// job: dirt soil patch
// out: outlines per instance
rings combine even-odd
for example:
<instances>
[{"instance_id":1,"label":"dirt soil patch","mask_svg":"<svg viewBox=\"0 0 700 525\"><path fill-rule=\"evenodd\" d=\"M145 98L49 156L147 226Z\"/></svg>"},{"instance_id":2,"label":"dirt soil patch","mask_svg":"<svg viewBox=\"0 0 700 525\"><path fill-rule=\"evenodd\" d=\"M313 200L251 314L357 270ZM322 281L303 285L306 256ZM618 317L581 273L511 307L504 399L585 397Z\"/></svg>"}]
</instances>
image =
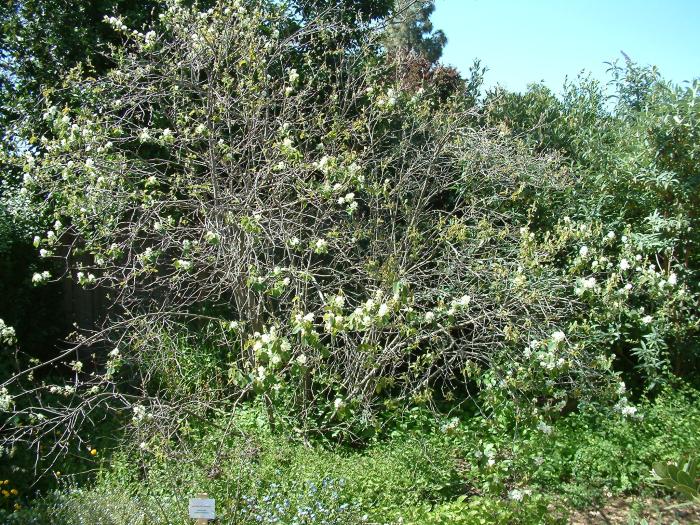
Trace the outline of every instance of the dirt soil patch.
<instances>
[{"instance_id":1,"label":"dirt soil patch","mask_svg":"<svg viewBox=\"0 0 700 525\"><path fill-rule=\"evenodd\" d=\"M578 510L572 513L569 523L573 525L637 525L645 522L649 525L694 524L700 524L700 506L696 505L691 507L669 508L675 503L661 499L649 499L628 498L607 501L604 506L596 507L584 510Z\"/></svg>"}]
</instances>

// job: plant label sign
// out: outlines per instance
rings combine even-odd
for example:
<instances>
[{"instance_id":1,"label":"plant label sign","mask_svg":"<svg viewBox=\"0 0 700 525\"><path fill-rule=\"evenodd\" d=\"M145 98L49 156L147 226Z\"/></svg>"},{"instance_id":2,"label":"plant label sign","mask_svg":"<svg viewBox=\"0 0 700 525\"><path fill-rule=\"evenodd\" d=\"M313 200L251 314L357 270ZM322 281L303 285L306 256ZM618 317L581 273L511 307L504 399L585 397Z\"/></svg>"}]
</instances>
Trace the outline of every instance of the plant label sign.
<instances>
[{"instance_id":1,"label":"plant label sign","mask_svg":"<svg viewBox=\"0 0 700 525\"><path fill-rule=\"evenodd\" d=\"M189 517L193 519L215 519L215 499L189 498Z\"/></svg>"}]
</instances>

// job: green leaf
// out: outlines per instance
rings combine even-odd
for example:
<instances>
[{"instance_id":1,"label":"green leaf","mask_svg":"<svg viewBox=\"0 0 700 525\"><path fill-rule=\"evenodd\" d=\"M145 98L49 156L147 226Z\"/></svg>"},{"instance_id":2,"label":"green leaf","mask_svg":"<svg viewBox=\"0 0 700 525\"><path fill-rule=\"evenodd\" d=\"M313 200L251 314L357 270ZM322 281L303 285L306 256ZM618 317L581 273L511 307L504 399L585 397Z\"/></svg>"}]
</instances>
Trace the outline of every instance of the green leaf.
<instances>
[{"instance_id":1,"label":"green leaf","mask_svg":"<svg viewBox=\"0 0 700 525\"><path fill-rule=\"evenodd\" d=\"M653 465L653 472L660 478L665 478L669 477L667 466L668 465L662 462L655 462Z\"/></svg>"},{"instance_id":2,"label":"green leaf","mask_svg":"<svg viewBox=\"0 0 700 525\"><path fill-rule=\"evenodd\" d=\"M697 495L697 490L695 480L688 475L685 471L679 470L677 477L678 482L683 485L688 487L689 489L694 490Z\"/></svg>"},{"instance_id":3,"label":"green leaf","mask_svg":"<svg viewBox=\"0 0 700 525\"><path fill-rule=\"evenodd\" d=\"M698 494L697 490L691 489L691 488L684 485L677 485L674 487L676 491L681 493L689 498L694 498L698 496Z\"/></svg>"}]
</instances>

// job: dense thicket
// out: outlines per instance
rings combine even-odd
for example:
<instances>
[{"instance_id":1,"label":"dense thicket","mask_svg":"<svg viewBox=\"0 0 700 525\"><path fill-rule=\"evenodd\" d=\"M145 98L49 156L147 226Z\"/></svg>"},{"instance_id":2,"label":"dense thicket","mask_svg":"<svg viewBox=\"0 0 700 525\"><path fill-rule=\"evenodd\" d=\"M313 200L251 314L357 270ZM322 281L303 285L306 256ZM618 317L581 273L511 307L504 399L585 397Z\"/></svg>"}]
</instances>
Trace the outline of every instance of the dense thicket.
<instances>
[{"instance_id":1,"label":"dense thicket","mask_svg":"<svg viewBox=\"0 0 700 525\"><path fill-rule=\"evenodd\" d=\"M497 89L480 96L484 70L477 61L467 79L437 61L445 38L429 24L432 2L334 2L222 1L193 6L185 2L87 4L75 10L54 2L10 2L3 8L3 177L0 251L7 254L2 284L17 297L3 304L0 334L6 366L0 392L3 472L53 486L58 464L75 473L100 457L103 444L115 450L115 467L104 470L88 512L110 521L100 502L124 506L118 487L135 492L139 502L124 520L158 522L180 505L174 500L158 510L146 502L153 487L238 487L222 511L230 520L311 523L309 502L329 523L357 523L368 510L374 519L411 518L421 523L455 523L488 512L511 524L521 510L534 520L558 520L542 490L561 489L574 501L586 501L590 491L630 491L654 459L676 459L696 446L692 388L698 369L698 135L697 83L682 89L630 61L612 66L609 90L587 77L567 84L561 97L538 84L519 94ZM37 300L51 317L53 287L68 280L105 298L107 306L96 326L71 333L61 347L32 348L29 330L38 319L46 330L45 342L57 337L56 320L44 321ZM359 481L364 459L356 455L326 477L302 450L322 445L364 449L387 469L364 485ZM420 486L409 511L371 487L389 479L398 493ZM597 449L617 451L645 435L651 442L625 464L599 455ZM81 497L58 496L68 521L78 519ZM413 459L418 478L395 476L402 453ZM300 484L269 482L281 468L306 480ZM269 452L279 446L298 459L286 463ZM171 464L187 465L191 474L173 473ZM42 27L44 37L21 45ZM684 430L665 432L671 419Z\"/></svg>"},{"instance_id":2,"label":"dense thicket","mask_svg":"<svg viewBox=\"0 0 700 525\"><path fill-rule=\"evenodd\" d=\"M530 263L520 228L527 228L527 210L542 194L553 200L566 184L552 159L537 159L490 132L470 130L471 111L459 102L440 102L436 88L403 91L387 82L389 67L380 65L372 40L322 51L318 41L343 42L347 29L321 18L286 36L286 12L264 4L257 10L220 8L202 14L175 7L163 14L164 34L138 33L126 44L132 47L104 79L69 82L66 98L80 105L61 110L48 98L43 118L52 124L54 138L43 137L44 152L29 157L27 182L52 212L55 226L35 241L48 257L59 253L68 261L67 276L88 287L107 289L113 305L103 327L79 345L107 342L108 361L98 358L89 370L78 364L76 382L52 388L79 394L60 417L73 422L85 416L83 407L119 399L133 409L158 410L159 431L168 433L186 405L196 413L260 396L268 406L270 419L293 417L293 425L315 433L344 429L352 435L377 427L376 412L387 402L400 405L463 391L472 379L464 373L470 366L489 368L517 345L550 338L572 307L559 278ZM551 343L552 379L565 393L576 376L604 368L598 354L569 357L560 335ZM206 385L174 380L167 364L199 345L207 345L211 365ZM114 367L127 365L144 373L140 402L116 394ZM40 427L53 428L57 420L46 417ZM22 409L26 418L35 415L35 406ZM504 275L519 275L514 286ZM134 35L115 19L125 36Z\"/></svg>"},{"instance_id":3,"label":"dense thicket","mask_svg":"<svg viewBox=\"0 0 700 525\"><path fill-rule=\"evenodd\" d=\"M629 302L597 292L588 301L595 315L590 317L608 333L608 343L618 356L618 366L633 372L628 376L647 388L652 388L665 378L678 375L694 378L697 372L698 358L696 304L698 188L698 109L696 103L697 82L685 87L674 86L663 80L655 69L639 67L627 60L623 66L611 66L612 106L600 84L587 78L567 85L561 98L556 98L546 87L534 85L525 94L492 93L484 106L487 121L503 126L507 133L520 136L538 150L562 152L578 178L572 194L572 219L580 217L612 232L611 242L623 236L627 245L617 255L619 263L609 260L609 252L595 258L597 248L608 251L598 240L586 247L585 262L570 267L570 271L580 271L581 264L586 264L585 273L600 280L601 272L609 278L623 275L631 269ZM629 315L648 320L647 330L640 330ZM684 281L686 288L676 286Z\"/></svg>"}]
</instances>

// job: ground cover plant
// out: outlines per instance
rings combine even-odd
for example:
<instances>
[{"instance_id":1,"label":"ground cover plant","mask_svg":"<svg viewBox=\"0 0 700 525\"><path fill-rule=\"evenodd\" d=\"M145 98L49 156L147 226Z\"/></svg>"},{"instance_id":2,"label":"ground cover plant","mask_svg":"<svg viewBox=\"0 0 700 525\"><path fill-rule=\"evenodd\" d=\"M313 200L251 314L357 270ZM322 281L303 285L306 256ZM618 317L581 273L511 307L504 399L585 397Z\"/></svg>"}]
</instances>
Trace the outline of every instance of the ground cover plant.
<instances>
[{"instance_id":1,"label":"ground cover plant","mask_svg":"<svg viewBox=\"0 0 700 525\"><path fill-rule=\"evenodd\" d=\"M495 90L480 96L483 69L476 63L469 79L436 62L445 37L428 23L432 3L221 1L204 4L157 2L147 19L106 9L95 37L101 61L80 60L53 86L20 68L28 58L13 50L3 145L2 247L31 244L36 256L15 256L13 271L27 274L6 284L24 299L68 282L100 297L103 306L90 327L47 326L47 334L64 334L56 348L27 345L19 306L0 323L3 369L0 375L2 518L9 523L186 523L187 497L202 491L214 496L221 523L355 524L360 523L566 523L571 509L628 496L671 496L657 481L699 450L697 235L697 84L682 89L630 61L610 67L615 106L606 101L602 86L586 78L568 84L561 98L536 85L523 94ZM3 20L19 34L31 3L20 3L19 11L3 10Z\"/></svg>"}]
</instances>

